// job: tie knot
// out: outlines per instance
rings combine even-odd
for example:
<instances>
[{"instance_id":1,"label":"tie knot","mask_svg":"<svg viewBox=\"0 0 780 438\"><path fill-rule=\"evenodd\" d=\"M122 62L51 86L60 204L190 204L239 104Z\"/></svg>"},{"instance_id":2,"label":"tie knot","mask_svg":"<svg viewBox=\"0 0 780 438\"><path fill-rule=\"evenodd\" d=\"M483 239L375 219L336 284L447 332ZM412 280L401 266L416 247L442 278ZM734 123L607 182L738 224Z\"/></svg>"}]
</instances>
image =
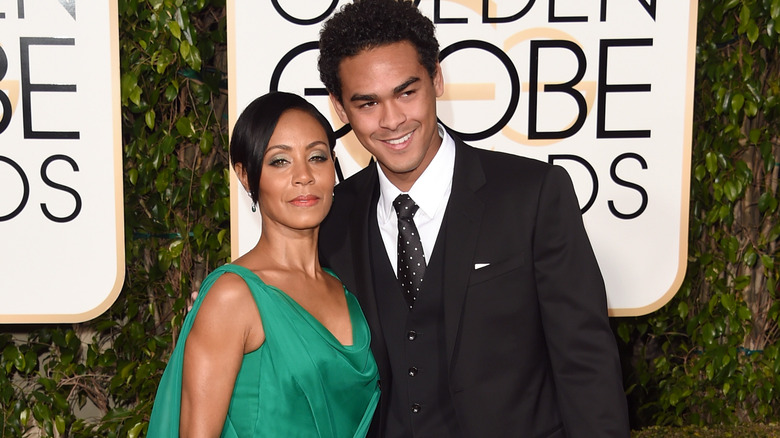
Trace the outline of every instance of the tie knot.
<instances>
[{"instance_id":1,"label":"tie knot","mask_svg":"<svg viewBox=\"0 0 780 438\"><path fill-rule=\"evenodd\" d=\"M419 207L412 199L408 194L401 194L394 200L393 205L396 211L397 215L399 219L412 219Z\"/></svg>"}]
</instances>

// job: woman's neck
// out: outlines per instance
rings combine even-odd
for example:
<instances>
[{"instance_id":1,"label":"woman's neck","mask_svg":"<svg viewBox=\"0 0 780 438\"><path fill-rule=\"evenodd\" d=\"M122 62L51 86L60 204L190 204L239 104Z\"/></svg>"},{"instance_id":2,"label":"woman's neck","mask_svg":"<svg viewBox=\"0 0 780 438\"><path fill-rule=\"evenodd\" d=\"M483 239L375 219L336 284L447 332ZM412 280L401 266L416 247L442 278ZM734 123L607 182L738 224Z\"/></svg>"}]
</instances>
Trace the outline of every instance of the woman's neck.
<instances>
[{"instance_id":1,"label":"woman's neck","mask_svg":"<svg viewBox=\"0 0 780 438\"><path fill-rule=\"evenodd\" d=\"M317 243L318 229L310 230L297 230L268 228L264 227L260 239L255 247L251 252L255 252L258 258L259 270L274 270L297 271L306 275L314 276L321 272L318 256L318 247Z\"/></svg>"}]
</instances>

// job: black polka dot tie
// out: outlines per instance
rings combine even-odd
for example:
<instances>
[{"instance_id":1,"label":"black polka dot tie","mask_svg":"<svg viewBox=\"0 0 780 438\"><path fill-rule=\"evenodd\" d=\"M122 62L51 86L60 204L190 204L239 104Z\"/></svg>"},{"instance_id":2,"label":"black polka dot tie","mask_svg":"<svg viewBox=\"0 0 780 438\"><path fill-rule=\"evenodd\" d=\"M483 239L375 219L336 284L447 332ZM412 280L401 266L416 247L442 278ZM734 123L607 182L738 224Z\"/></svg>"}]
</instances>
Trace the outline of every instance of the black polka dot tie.
<instances>
[{"instance_id":1,"label":"black polka dot tie","mask_svg":"<svg viewBox=\"0 0 780 438\"><path fill-rule=\"evenodd\" d=\"M407 303L411 309L421 288L426 265L423 248L419 234L413 220L415 214L419 207L408 194L400 194L393 203L398 217L398 261L397 272L398 280L402 287Z\"/></svg>"}]
</instances>

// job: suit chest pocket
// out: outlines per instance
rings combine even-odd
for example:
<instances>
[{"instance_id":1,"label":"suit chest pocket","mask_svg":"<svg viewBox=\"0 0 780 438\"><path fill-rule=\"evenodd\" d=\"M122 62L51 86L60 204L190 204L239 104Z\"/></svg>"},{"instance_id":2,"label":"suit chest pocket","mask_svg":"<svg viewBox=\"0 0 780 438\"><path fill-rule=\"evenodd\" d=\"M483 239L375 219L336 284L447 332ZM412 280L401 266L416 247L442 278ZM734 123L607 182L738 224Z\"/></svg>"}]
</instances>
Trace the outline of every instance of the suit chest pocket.
<instances>
[{"instance_id":1,"label":"suit chest pocket","mask_svg":"<svg viewBox=\"0 0 780 438\"><path fill-rule=\"evenodd\" d=\"M483 266L475 264L474 270L469 277L469 288L494 279L498 280L502 277L507 276L526 267L526 263L524 254L517 254L510 258L491 263L487 263Z\"/></svg>"}]
</instances>

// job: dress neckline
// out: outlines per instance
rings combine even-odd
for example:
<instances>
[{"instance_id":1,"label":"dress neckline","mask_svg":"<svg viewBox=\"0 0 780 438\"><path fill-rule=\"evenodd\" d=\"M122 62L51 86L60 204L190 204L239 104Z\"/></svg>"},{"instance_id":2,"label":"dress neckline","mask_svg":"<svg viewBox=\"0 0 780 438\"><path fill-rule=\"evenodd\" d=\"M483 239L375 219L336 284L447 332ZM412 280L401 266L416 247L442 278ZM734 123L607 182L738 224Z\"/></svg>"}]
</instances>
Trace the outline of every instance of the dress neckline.
<instances>
[{"instance_id":1,"label":"dress neckline","mask_svg":"<svg viewBox=\"0 0 780 438\"><path fill-rule=\"evenodd\" d=\"M231 263L222 266L226 267L233 266L247 272L261 284L266 287L277 292L297 310L310 324L314 325L317 330L323 333L324 337L332 344L340 349L351 350L357 348L357 334L355 330L355 324L354 305L357 304L355 299L342 283L342 288L344 292L349 316L352 336L352 340L351 344L344 344L335 337L335 335L307 310L280 288L266 283L262 279L257 273L247 267ZM340 281L339 277L332 271L327 268L322 268L325 272Z\"/></svg>"}]
</instances>

